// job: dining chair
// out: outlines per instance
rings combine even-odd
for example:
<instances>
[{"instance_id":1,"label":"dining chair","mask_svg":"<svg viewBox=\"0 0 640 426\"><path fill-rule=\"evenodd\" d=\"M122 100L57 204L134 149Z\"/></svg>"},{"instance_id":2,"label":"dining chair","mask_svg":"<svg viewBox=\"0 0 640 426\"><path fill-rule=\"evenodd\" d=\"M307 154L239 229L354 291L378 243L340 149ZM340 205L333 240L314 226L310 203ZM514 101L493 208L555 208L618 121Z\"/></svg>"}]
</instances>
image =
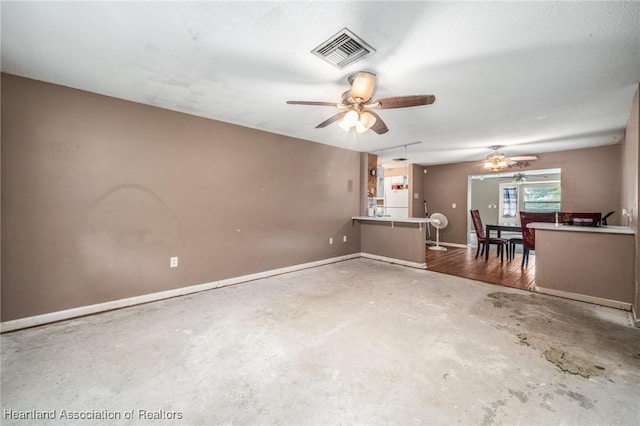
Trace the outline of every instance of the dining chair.
<instances>
[{"instance_id":1,"label":"dining chair","mask_svg":"<svg viewBox=\"0 0 640 426\"><path fill-rule=\"evenodd\" d=\"M491 238L486 235L484 226L480 216L479 210L470 210L471 215L478 242L477 252L475 258L480 254L484 255L486 250L489 250L491 244L497 244L497 255L501 255L501 263L504 259L504 253L507 242L507 240L503 238ZM485 260L488 258L485 255Z\"/></svg>"},{"instance_id":2,"label":"dining chair","mask_svg":"<svg viewBox=\"0 0 640 426\"><path fill-rule=\"evenodd\" d=\"M521 245L523 244L523 240L522 236L517 236L519 237L513 237L508 239L507 258L509 260L513 260L515 257L516 247L517 245Z\"/></svg>"},{"instance_id":3,"label":"dining chair","mask_svg":"<svg viewBox=\"0 0 640 426\"><path fill-rule=\"evenodd\" d=\"M524 212L520 211L520 221L522 234L523 254L521 267L526 267L528 264L529 253L531 250L535 250L535 230L527 227L527 224L534 222L555 222L556 214L555 213L546 213Z\"/></svg>"}]
</instances>

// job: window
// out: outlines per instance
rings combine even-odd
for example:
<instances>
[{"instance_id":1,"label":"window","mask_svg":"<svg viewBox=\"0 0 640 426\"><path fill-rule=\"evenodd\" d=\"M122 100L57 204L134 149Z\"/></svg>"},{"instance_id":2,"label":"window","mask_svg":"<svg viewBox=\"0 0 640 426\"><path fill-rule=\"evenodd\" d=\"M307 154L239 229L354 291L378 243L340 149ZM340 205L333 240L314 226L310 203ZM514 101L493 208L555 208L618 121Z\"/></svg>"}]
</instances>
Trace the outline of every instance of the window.
<instances>
[{"instance_id":1,"label":"window","mask_svg":"<svg viewBox=\"0 0 640 426\"><path fill-rule=\"evenodd\" d=\"M503 202L502 215L504 217L515 217L518 215L517 200L517 192L518 192L516 187L502 187L503 194L502 201Z\"/></svg>"},{"instance_id":2,"label":"window","mask_svg":"<svg viewBox=\"0 0 640 426\"><path fill-rule=\"evenodd\" d=\"M528 212L553 212L560 211L561 205L561 191L560 184L556 182L552 183L541 183L522 185L523 201L523 211Z\"/></svg>"}]
</instances>

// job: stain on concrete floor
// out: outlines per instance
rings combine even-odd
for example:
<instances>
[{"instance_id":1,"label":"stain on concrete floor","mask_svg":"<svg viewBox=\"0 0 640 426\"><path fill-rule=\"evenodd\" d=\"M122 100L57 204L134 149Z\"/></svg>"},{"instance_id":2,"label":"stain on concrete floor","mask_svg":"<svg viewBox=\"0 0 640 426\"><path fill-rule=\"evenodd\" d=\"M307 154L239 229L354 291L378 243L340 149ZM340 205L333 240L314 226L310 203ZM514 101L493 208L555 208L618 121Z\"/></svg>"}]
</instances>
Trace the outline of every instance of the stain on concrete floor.
<instances>
[{"instance_id":1,"label":"stain on concrete floor","mask_svg":"<svg viewBox=\"0 0 640 426\"><path fill-rule=\"evenodd\" d=\"M496 418L497 413L500 408L506 405L506 400L498 400L494 402L488 407L482 407L486 414L483 419L482 424L484 426L489 426L495 424Z\"/></svg>"},{"instance_id":2,"label":"stain on concrete floor","mask_svg":"<svg viewBox=\"0 0 640 426\"><path fill-rule=\"evenodd\" d=\"M599 370L596 365L592 365L587 361L581 358L554 347L550 347L542 353L547 360L558 367L562 371L567 373L579 375L588 378L594 375L598 374Z\"/></svg>"},{"instance_id":3,"label":"stain on concrete floor","mask_svg":"<svg viewBox=\"0 0 640 426\"><path fill-rule=\"evenodd\" d=\"M612 321L595 314L592 305L544 295L530 294L517 294L502 292L494 292L487 295L487 302L504 316L505 322L497 327L513 332L518 343L530 347L540 352L541 356L564 373L578 375L588 379L594 376L604 376L611 379L607 374L609 370L619 370L629 366L636 370L640 366L637 355L640 350L640 330L631 326ZM549 328L553 328L554 334L548 333Z\"/></svg>"}]
</instances>

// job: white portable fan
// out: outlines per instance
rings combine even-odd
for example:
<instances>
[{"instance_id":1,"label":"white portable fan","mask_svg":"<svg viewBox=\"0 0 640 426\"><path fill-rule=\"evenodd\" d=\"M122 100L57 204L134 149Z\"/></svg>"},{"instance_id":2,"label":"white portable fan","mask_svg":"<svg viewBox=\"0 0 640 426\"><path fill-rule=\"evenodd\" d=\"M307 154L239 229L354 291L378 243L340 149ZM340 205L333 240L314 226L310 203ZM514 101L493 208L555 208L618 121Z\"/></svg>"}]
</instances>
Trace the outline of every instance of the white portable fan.
<instances>
[{"instance_id":1,"label":"white portable fan","mask_svg":"<svg viewBox=\"0 0 640 426\"><path fill-rule=\"evenodd\" d=\"M430 222L436 229L436 245L428 248L432 250L446 251L447 249L439 245L439 230L446 228L448 224L448 220L446 216L440 213L434 213L430 216L431 222Z\"/></svg>"}]
</instances>

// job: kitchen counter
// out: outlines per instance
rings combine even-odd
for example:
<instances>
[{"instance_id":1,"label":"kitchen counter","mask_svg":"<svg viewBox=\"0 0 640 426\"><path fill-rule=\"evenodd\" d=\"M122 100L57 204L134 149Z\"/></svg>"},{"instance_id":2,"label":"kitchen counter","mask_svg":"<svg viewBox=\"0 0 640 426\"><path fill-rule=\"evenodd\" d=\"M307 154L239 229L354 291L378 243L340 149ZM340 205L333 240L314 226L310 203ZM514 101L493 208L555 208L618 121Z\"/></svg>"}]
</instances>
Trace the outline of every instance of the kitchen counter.
<instances>
[{"instance_id":1,"label":"kitchen counter","mask_svg":"<svg viewBox=\"0 0 640 426\"><path fill-rule=\"evenodd\" d=\"M429 218L394 218L386 216L358 216L356 217L352 217L353 220L370 221L390 222L409 223L429 223L433 221Z\"/></svg>"},{"instance_id":2,"label":"kitchen counter","mask_svg":"<svg viewBox=\"0 0 640 426\"><path fill-rule=\"evenodd\" d=\"M355 226L360 226L361 246L361 253L363 257L395 263L426 270L426 225L432 221L428 218L402 218L357 216L351 218Z\"/></svg>"},{"instance_id":3,"label":"kitchen counter","mask_svg":"<svg viewBox=\"0 0 640 426\"><path fill-rule=\"evenodd\" d=\"M535 229L540 229L552 231L573 232L583 232L607 234L626 234L633 235L635 231L631 228L622 226L581 226L561 224L556 225L555 223L534 222L527 224L527 227Z\"/></svg>"},{"instance_id":4,"label":"kitchen counter","mask_svg":"<svg viewBox=\"0 0 640 426\"><path fill-rule=\"evenodd\" d=\"M631 228L619 226L609 226L593 227L534 222L526 226L535 229L536 281L536 291L549 294L627 310L631 309L634 295L634 232Z\"/></svg>"}]
</instances>

